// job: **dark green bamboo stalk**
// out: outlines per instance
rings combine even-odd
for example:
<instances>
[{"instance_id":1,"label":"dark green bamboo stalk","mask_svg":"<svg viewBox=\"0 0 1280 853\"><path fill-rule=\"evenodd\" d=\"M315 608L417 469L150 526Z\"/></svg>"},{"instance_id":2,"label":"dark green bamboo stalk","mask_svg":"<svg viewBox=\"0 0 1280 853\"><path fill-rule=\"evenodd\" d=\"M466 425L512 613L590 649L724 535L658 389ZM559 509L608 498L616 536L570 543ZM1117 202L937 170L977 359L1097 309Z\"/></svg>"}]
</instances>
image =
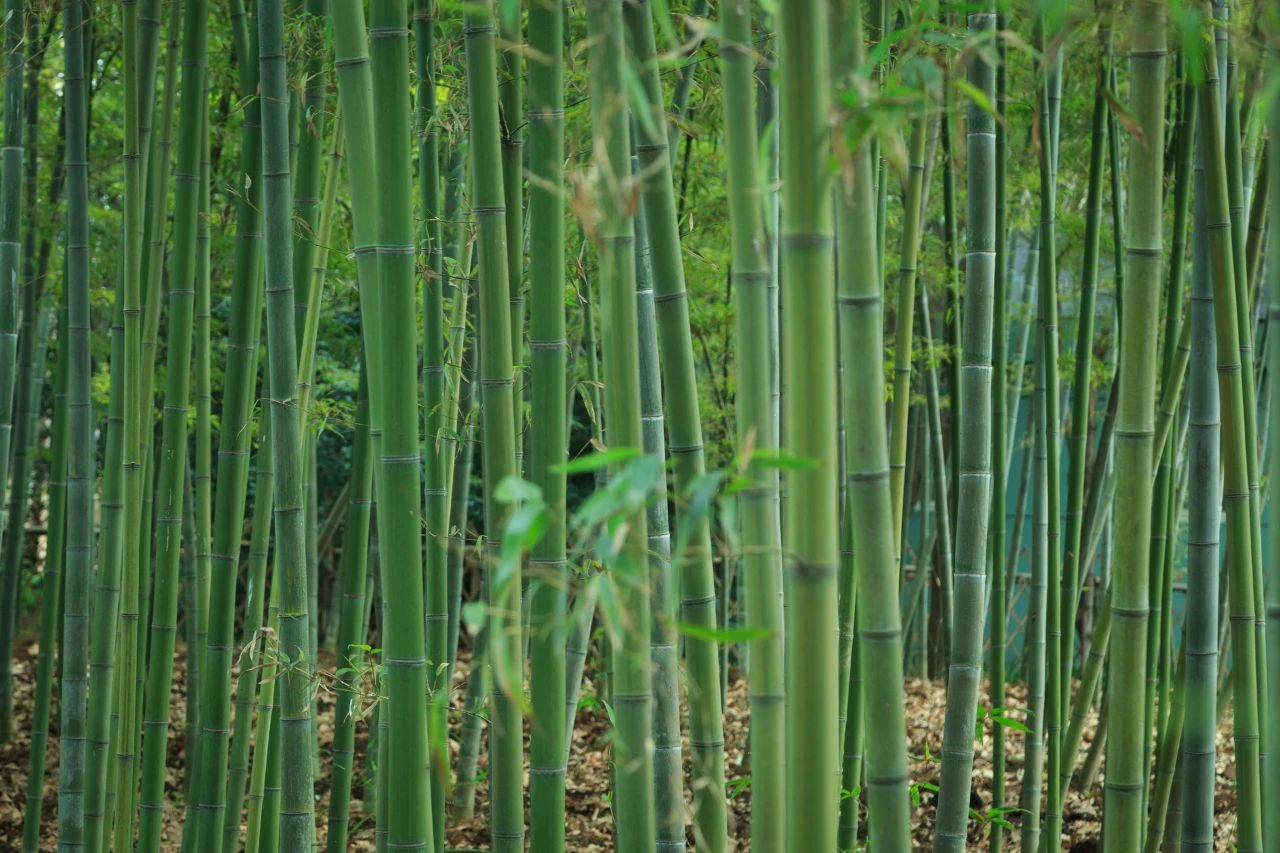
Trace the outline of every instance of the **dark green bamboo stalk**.
<instances>
[{"instance_id":1,"label":"dark green bamboo stalk","mask_svg":"<svg viewBox=\"0 0 1280 853\"><path fill-rule=\"evenodd\" d=\"M1098 74L1092 110L1089 170L1086 200L1086 221L1080 298L1077 318L1074 373L1071 389L1072 408L1067 430L1069 465L1067 484L1068 499L1063 557L1064 571L1061 621L1062 633L1059 678L1063 688L1060 696L1065 714L1070 705L1071 677L1074 667L1076 617L1085 562L1082 556L1086 467L1089 441L1090 407L1093 401L1091 390L1099 254L1102 216L1101 209L1108 108L1106 96L1110 75L1109 61L1111 35L1109 28L1101 36L1104 48L1098 64ZM1060 748L1058 798L1053 808L1060 813L1074 755Z\"/></svg>"},{"instance_id":2,"label":"dark green bamboo stalk","mask_svg":"<svg viewBox=\"0 0 1280 853\"><path fill-rule=\"evenodd\" d=\"M965 850L973 763L973 724L980 684L986 586L986 554L991 485L991 379L992 317L995 283L995 119L975 97L970 99L966 123L968 184L967 243L961 362L964 406L959 413L960 446L956 562L953 577L954 597L938 820L933 846L939 850ZM969 37L976 45L969 61L968 82L990 103L995 97L995 60L983 50L993 46L996 22L994 5L969 17Z\"/></svg>"},{"instance_id":3,"label":"dark green bamboo stalk","mask_svg":"<svg viewBox=\"0 0 1280 853\"><path fill-rule=\"evenodd\" d=\"M1048 613L1048 512L1045 408L1042 358L1036 358L1036 382L1033 397L1034 445L1033 460L1024 460L1024 464L1034 465L1034 517L1032 543L1029 611L1025 627L1023 666L1027 682L1027 731L1024 742L1024 763L1018 805L1022 811L1020 833L1022 850L1037 850L1041 839L1042 774L1045 762L1046 644Z\"/></svg>"},{"instance_id":4,"label":"dark green bamboo stalk","mask_svg":"<svg viewBox=\"0 0 1280 853\"><path fill-rule=\"evenodd\" d=\"M1197 171L1190 302L1191 363L1189 375L1190 418L1189 435L1188 593L1184 640L1186 683L1186 712L1182 762L1184 780L1181 830L1184 850L1205 851L1213 849L1215 813L1216 692L1218 662L1219 556L1221 516L1220 419L1219 387L1216 374L1213 296L1208 265L1207 203L1204 196L1203 169Z\"/></svg>"},{"instance_id":5,"label":"dark green bamboo stalk","mask_svg":"<svg viewBox=\"0 0 1280 853\"><path fill-rule=\"evenodd\" d=\"M273 510L274 474L271 453L269 412L258 415L259 429L258 449L255 458L255 478L243 627L237 659L242 661L237 678L235 715L230 746L230 759L222 834L222 850L237 851L241 829L241 816L249 770L249 748L259 681L264 675L264 645L267 639L263 632L268 559Z\"/></svg>"},{"instance_id":6,"label":"dark green bamboo stalk","mask_svg":"<svg viewBox=\"0 0 1280 853\"><path fill-rule=\"evenodd\" d=\"M1130 137L1127 236L1122 302L1121 337L1115 459L1117 498L1114 520L1118 531L1113 582L1112 672L1107 680L1109 733L1107 764L1104 842L1109 849L1138 849L1142 830L1142 745L1147 739L1140 717L1132 712L1143 700L1143 669L1145 664L1152 484L1152 439L1156 359L1155 344L1162 254L1161 193L1163 162L1162 134L1166 38L1164 6L1143 0L1130 9L1130 110L1145 138Z\"/></svg>"},{"instance_id":7,"label":"dark green bamboo stalk","mask_svg":"<svg viewBox=\"0 0 1280 853\"><path fill-rule=\"evenodd\" d=\"M1221 406L1224 479L1223 501L1227 516L1227 561L1231 571L1230 600L1232 630L1234 733L1237 768L1238 847L1242 851L1262 850L1262 821L1260 787L1258 681L1254 595L1254 586L1252 525L1247 444L1254 439L1248 432L1245 380L1242 374L1235 265L1233 261L1227 172L1215 55L1211 43L1205 40L1204 75L1199 86L1202 152L1205 172L1210 269L1213 288Z\"/></svg>"},{"instance_id":8,"label":"dark green bamboo stalk","mask_svg":"<svg viewBox=\"0 0 1280 853\"><path fill-rule=\"evenodd\" d=\"M512 360L515 367L513 385L516 474L523 477L525 471L525 424L524 420L525 376L524 346L526 305L524 287L524 257L525 235L523 182L524 178L523 135L525 113L524 84L521 63L523 57L522 16L519 4L496 3L495 12L498 28L498 88L502 178L505 209L505 246L508 269L510 324ZM521 590L526 590L527 580L522 567ZM522 619L525 603L522 598Z\"/></svg>"},{"instance_id":9,"label":"dark green bamboo stalk","mask_svg":"<svg viewBox=\"0 0 1280 853\"><path fill-rule=\"evenodd\" d=\"M597 189L600 219L591 230L599 259L602 300L604 403L609 415L604 434L611 448L639 448L643 446L640 394L633 223L630 217L629 157L631 144L624 84L624 21L622 0L592 0L587 5L592 130L599 174ZM653 782L651 669L649 664L650 606L647 523L642 509L628 513L626 537L609 557L607 581L627 622L609 626L611 633L615 730L613 798L615 809L618 850L627 853L655 850L655 814ZM714 694L719 684L718 678L698 686ZM679 393L668 385L668 395ZM663 150L662 165L669 163Z\"/></svg>"},{"instance_id":10,"label":"dark green bamboo stalk","mask_svg":"<svg viewBox=\"0 0 1280 853\"><path fill-rule=\"evenodd\" d=\"M121 581L120 636L117 647L118 686L115 789L115 849L131 848L133 834L133 799L135 754L132 734L137 728L137 698L133 687L140 671L139 653L140 601L142 531L144 405L142 359L142 272L141 268L142 178L139 132L138 12L135 0L122 0L124 107L123 163L125 175L122 296L124 308L125 364L123 392L125 398L123 463L124 471L124 548Z\"/></svg>"},{"instance_id":11,"label":"dark green bamboo stalk","mask_svg":"<svg viewBox=\"0 0 1280 853\"><path fill-rule=\"evenodd\" d=\"M282 791L280 797L280 845L286 851L306 850L314 842L314 818L310 675L314 663L306 654L310 639L307 592L302 441L297 404L297 362L294 284L292 277L292 238L288 126L288 102L282 8L279 0L268 0L259 7L257 18L260 45L259 64L262 104L264 249L267 262L266 281L267 335L270 372L274 497L275 557L280 594L280 656L285 663L279 706Z\"/></svg>"},{"instance_id":12,"label":"dark green bamboo stalk","mask_svg":"<svg viewBox=\"0 0 1280 853\"><path fill-rule=\"evenodd\" d=\"M684 506L692 485L705 474L705 457L682 255L670 162L652 14L648 0L628 0L623 5L624 18L644 91L648 117L639 114L635 123L646 234L651 247L654 295L663 392L667 405L678 525L687 523L681 512L688 512L689 534L680 553L676 553L676 573L680 580L681 621L707 631L715 631L714 584L709 515ZM693 795L694 839L700 848L718 852L727 848L720 660L716 641L693 636L684 638L685 654L689 671L690 741L692 753L691 788Z\"/></svg>"},{"instance_id":13,"label":"dark green bamboo stalk","mask_svg":"<svg viewBox=\"0 0 1280 853\"><path fill-rule=\"evenodd\" d=\"M1006 428L1008 383L1007 330L1008 290L1012 272L1010 257L1011 242L1007 234L1007 177L1008 157L1006 114L1007 69L1003 41L998 41L994 104L998 119L995 123L995 269L993 274L995 291L992 318L992 432L991 535L988 558L990 562L990 614L989 707L1005 707L1006 621L1004 603L1006 595L1004 563L1006 547L1005 524L1009 436ZM995 726L992 730L992 768L991 801L993 807L1003 807L1005 796L1005 726ZM989 848L992 853L1002 853L1004 829L998 822L990 827ZM997 10L996 30L1004 30L1004 16Z\"/></svg>"},{"instance_id":14,"label":"dark green bamboo stalk","mask_svg":"<svg viewBox=\"0 0 1280 853\"><path fill-rule=\"evenodd\" d=\"M204 651L197 781L193 794L199 823L195 848L212 852L222 842L227 783L226 768L235 620L235 596L247 486L249 451L252 435L250 416L255 394L262 311L262 155L259 98L248 97L241 133L239 172L248 177L236 193L236 236L227 353L219 428L213 539L211 551L208 639ZM257 91L259 79L257 32L250 33L242 0L231 0L232 33L239 72L239 92L246 97ZM229 819L238 826L239 815Z\"/></svg>"},{"instance_id":15,"label":"dark green bamboo stalk","mask_svg":"<svg viewBox=\"0 0 1280 853\"><path fill-rule=\"evenodd\" d=\"M181 115L176 179L174 245L169 291L165 400L156 522L157 556L151 619L150 660L144 719L142 787L138 848L145 853L159 852L164 805L170 700L177 618L180 556L182 551L181 527L186 476L195 279L196 233L200 202L200 163L207 102L205 85L207 32L207 5L205 0L185 0L183 10ZM173 88L177 81L172 79L166 85Z\"/></svg>"},{"instance_id":16,"label":"dark green bamboo stalk","mask_svg":"<svg viewBox=\"0 0 1280 853\"><path fill-rule=\"evenodd\" d=\"M278 784L275 804L267 802L267 786L272 764L279 752L279 727L277 697L278 648L272 646L270 654L260 657L259 673L260 683L255 711L254 752L247 801L247 820L245 832L245 853L259 853L269 847L268 839L273 832L278 835ZM274 576L268 606L267 628L272 631L278 630L279 592ZM271 453L271 448L264 446L259 452ZM264 418L270 419L269 413L264 413Z\"/></svg>"},{"instance_id":17,"label":"dark green bamboo stalk","mask_svg":"<svg viewBox=\"0 0 1280 853\"><path fill-rule=\"evenodd\" d=\"M61 655L59 794L59 848L73 849L83 843L87 681L89 644L90 575L95 530L89 520L93 514L95 467L92 406L90 394L91 362L90 325L87 91L83 47L83 7L72 2L64 10L65 73L68 217L67 222L66 332L68 440L66 518L81 520L67 527Z\"/></svg>"},{"instance_id":18,"label":"dark green bamboo stalk","mask_svg":"<svg viewBox=\"0 0 1280 853\"><path fill-rule=\"evenodd\" d=\"M26 4L23 0L5 0L4 44L3 147L0 153L0 317L0 502L7 493L11 441L13 430L15 388L18 368L18 283L20 279L23 169L23 72L25 59L23 42ZM0 591L0 647L3 651L4 702L0 707L0 741L7 742L12 734L11 708L12 694L8 684L11 678L10 659L17 614L18 565L11 572L6 564ZM0 542L4 542L5 513L0 505ZM21 529L9 530L9 536L22 537Z\"/></svg>"},{"instance_id":19,"label":"dark green bamboo stalk","mask_svg":"<svg viewBox=\"0 0 1280 853\"><path fill-rule=\"evenodd\" d=\"M339 585L342 598L341 624L338 647L340 677L335 712L335 729L332 753L331 788L328 818L327 849L330 853L342 853L348 849L349 810L351 786L354 775L356 719L361 710L358 670L363 657L357 646L364 642L366 601L365 579L367 567L372 490L372 459L367 377L362 366L360 389L358 393L352 454L352 487L346 509L346 531L341 562Z\"/></svg>"},{"instance_id":20,"label":"dark green bamboo stalk","mask_svg":"<svg viewBox=\"0 0 1280 853\"><path fill-rule=\"evenodd\" d=\"M328 0L307 0L290 15L290 26L296 28L302 67L295 91L291 93L298 114L292 118L296 123L296 165L293 171L293 275L296 291L295 311L298 328L298 343L302 342L305 317L311 304L309 287L303 285L311 280L322 205L322 172L325 159L326 94L328 78L326 67L328 48L325 30Z\"/></svg>"},{"instance_id":21,"label":"dark green bamboo stalk","mask_svg":"<svg viewBox=\"0 0 1280 853\"><path fill-rule=\"evenodd\" d=\"M902 236L898 274L898 298L895 315L894 379L890 433L891 447L891 488L894 516L894 541L896 550L901 539L904 511L903 501L912 364L913 340L920 227L924 197L926 142L929 124L928 114L922 110L922 114L913 121L909 149L909 178L904 192Z\"/></svg>"},{"instance_id":22,"label":"dark green bamboo stalk","mask_svg":"<svg viewBox=\"0 0 1280 853\"><path fill-rule=\"evenodd\" d=\"M479 255L480 406L483 412L483 456L486 546L485 564L489 579L489 658L492 677L490 752L491 841L495 851L523 850L523 824L521 710L516 694L521 688L521 578L493 577L497 548L509 509L497 499L497 488L507 477L518 475L512 348L509 232L503 188L502 144L496 71L495 25L491 1L468 12L465 29L471 130L470 149L474 164L473 208L477 220Z\"/></svg>"},{"instance_id":23,"label":"dark green bamboo stalk","mask_svg":"<svg viewBox=\"0 0 1280 853\"><path fill-rule=\"evenodd\" d=\"M425 400L424 437L425 468L424 497L426 534L424 631L428 664L432 668L427 685L432 701L430 712L432 821L435 848L444 849L445 792L449 779L449 763L447 717L449 687L448 644L448 574L449 476L455 446L448 438L453 432L452 399L446 389L445 291L450 285L444 276L440 200L439 129L436 118L435 3L431 0L413 0L413 14L417 92L415 108L420 216L418 231L419 251L424 255L422 392Z\"/></svg>"},{"instance_id":24,"label":"dark green bamboo stalk","mask_svg":"<svg viewBox=\"0 0 1280 853\"><path fill-rule=\"evenodd\" d=\"M751 3L732 0L721 5L721 69L724 106L735 313L736 366L738 371L737 432L739 445L768 453L777 447L770 397L770 348L758 344L769 339L769 260L766 253L761 184L757 168L758 148L754 110L754 55L751 50ZM781 549L777 499L778 473L756 460L747 468L754 485L738 494L746 604L745 624L763 632L748 644L751 725L750 734L752 785L751 846L756 849L782 849L784 834L784 768L783 736L785 721L782 662Z\"/></svg>"},{"instance_id":25,"label":"dark green bamboo stalk","mask_svg":"<svg viewBox=\"0 0 1280 853\"><path fill-rule=\"evenodd\" d=\"M55 654L66 552L67 446L69 429L68 382L68 362L65 335L59 334L61 352L55 368L54 414L48 487L48 529L46 558L42 576L41 613L34 707L30 743L30 756L23 821L22 853L39 853L40 840ZM59 815L65 813L69 822L83 812L83 798L77 796L75 775L65 760L59 762ZM69 703L61 703L59 711L72 711ZM60 332L66 332L65 322L60 322ZM62 790L64 778L71 790ZM65 313L59 310L60 317L65 320ZM62 768L67 767L68 773L64 776Z\"/></svg>"},{"instance_id":26,"label":"dark green bamboo stalk","mask_svg":"<svg viewBox=\"0 0 1280 853\"><path fill-rule=\"evenodd\" d=\"M423 698L427 691L422 573L422 529L417 361L416 355L415 264L410 153L403 141L411 136L407 10L406 0L377 0L370 8L372 94L379 118L374 129L378 201L376 242L379 312L375 335L365 327L365 349L380 348L380 359L370 365L381 373L381 381L370 384L370 403L381 438L375 453L382 588L385 599L382 648L387 699L388 740L385 751L389 787L381 792L388 802L388 849L418 849L431 845L434 837L428 777L422 771L428 764L427 713Z\"/></svg>"},{"instance_id":27,"label":"dark green bamboo stalk","mask_svg":"<svg viewBox=\"0 0 1280 853\"><path fill-rule=\"evenodd\" d=\"M531 848L552 853L564 851L565 769L565 646L569 579L565 559L566 478L562 468L567 451L566 388L567 347L565 334L563 161L564 157L563 33L564 13L562 0L538 0L529 5L528 113L531 174L529 208L532 309L530 343L532 405L530 477L540 488L551 514L550 525L530 555L530 685L532 709L530 784Z\"/></svg>"},{"instance_id":28,"label":"dark green bamboo stalk","mask_svg":"<svg viewBox=\"0 0 1280 853\"><path fill-rule=\"evenodd\" d=\"M1273 490L1268 517L1272 534L1269 541L1266 596L1267 709L1265 737L1270 759L1263 764L1263 789L1273 795L1280 790L1280 538L1274 534L1280 527L1280 500ZM1280 297L1280 230L1272 223L1268 248L1268 288L1269 306L1267 332L1270 337L1267 362L1271 391L1274 398L1276 377L1280 377ZM1268 113L1268 182L1264 190L1271 200L1272 211L1280 210L1280 110L1272 109ZM1280 20L1273 7L1266 21L1268 44L1267 67L1273 75L1280 66ZM1271 418L1268 427L1269 450L1268 469L1271 484L1280 483L1280 418ZM1270 808L1263 813L1264 842L1269 845L1280 844L1280 809Z\"/></svg>"}]
</instances>

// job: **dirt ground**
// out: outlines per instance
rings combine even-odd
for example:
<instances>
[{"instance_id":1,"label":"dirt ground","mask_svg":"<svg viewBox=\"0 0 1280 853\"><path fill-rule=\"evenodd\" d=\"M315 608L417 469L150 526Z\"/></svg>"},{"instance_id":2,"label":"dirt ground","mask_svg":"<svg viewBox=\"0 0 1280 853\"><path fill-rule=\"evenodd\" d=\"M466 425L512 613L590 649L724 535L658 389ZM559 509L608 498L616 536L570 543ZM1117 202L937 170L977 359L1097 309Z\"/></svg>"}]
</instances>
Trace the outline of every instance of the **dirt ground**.
<instances>
[{"instance_id":1,"label":"dirt ground","mask_svg":"<svg viewBox=\"0 0 1280 853\"><path fill-rule=\"evenodd\" d=\"M567 776L567 847L578 853L612 850L611 821L607 798L608 774L605 713L585 706L579 714ZM0 748L0 850L19 850L29 757L29 733L33 708L36 645L20 642L14 670L14 739ZM913 783L936 783L945 700L941 682L910 680L907 685L907 714ZM725 729L729 783L731 791L730 830L739 851L749 849L750 785L733 785L734 780L750 776L742 761L747 737L747 685L735 670L731 680ZM169 806L165 819L165 848L178 850L182 813L183 712L186 681L185 660L179 652L174 678L169 751ZM1064 811L1064 848L1075 852L1100 849L1101 776L1089 792L1069 792ZM1234 831L1234 766L1229 728L1219 733L1217 811L1220 817L1216 850L1229 851ZM483 781L478 785L474 819L450 822L447 842L450 848L487 849L487 794ZM57 766L57 719L54 715L45 781L42 850L55 850ZM372 815L365 813L360 772L352 789L350 849L363 851L374 849ZM984 814L991 807L991 738L983 737L975 759L974 807ZM914 812L917 849L928 849L932 830L933 794L922 786ZM1006 797L1016 802L1022 759L1022 734L1008 729ZM323 763L333 734L333 697L321 692L319 729ZM466 676L464 660L455 679L452 750L456 754ZM325 767L317 785L318 836L323 846L329 792L328 771ZM1019 708L1024 698L1021 685L1013 685L1008 692L1004 707ZM357 768L363 768L368 726L359 724ZM981 844L988 828L971 824L971 843ZM1017 831L1007 834L1006 850L1019 850ZM1093 719L1086 725L1082 756L1093 736ZM482 778L486 761L483 747L480 760ZM1019 817L1008 816L1016 826Z\"/></svg>"}]
</instances>

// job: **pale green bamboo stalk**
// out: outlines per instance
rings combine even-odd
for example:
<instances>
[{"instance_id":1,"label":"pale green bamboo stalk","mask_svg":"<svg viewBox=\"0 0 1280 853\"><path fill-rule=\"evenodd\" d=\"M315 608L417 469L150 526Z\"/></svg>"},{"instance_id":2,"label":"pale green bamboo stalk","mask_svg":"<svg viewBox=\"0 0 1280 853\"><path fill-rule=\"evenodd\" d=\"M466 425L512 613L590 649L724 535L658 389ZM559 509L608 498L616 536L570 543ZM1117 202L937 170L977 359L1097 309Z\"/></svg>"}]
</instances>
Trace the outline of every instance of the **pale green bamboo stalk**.
<instances>
[{"instance_id":1,"label":"pale green bamboo stalk","mask_svg":"<svg viewBox=\"0 0 1280 853\"><path fill-rule=\"evenodd\" d=\"M1108 678L1108 738L1104 841L1108 849L1138 849L1142 830L1142 745L1148 738L1139 715L1133 713L1143 700L1142 668L1145 664L1152 484L1152 440L1156 360L1155 343L1162 255L1161 190L1163 171L1163 146L1130 139L1127 240L1122 301L1115 461L1117 497L1114 520L1118 531L1113 582L1112 671ZM1130 112L1148 140L1159 140L1164 116L1165 10L1161 4L1143 1L1130 9Z\"/></svg>"},{"instance_id":2,"label":"pale green bamboo stalk","mask_svg":"<svg viewBox=\"0 0 1280 853\"><path fill-rule=\"evenodd\" d=\"M597 194L601 217L592 230L599 260L601 282L604 403L609 415L604 438L611 448L641 448L643 444L637 328L633 224L630 211L630 134L624 98L624 21L622 0L592 0L587 4L592 131L598 171ZM612 645L614 729L614 759L613 800L617 834L616 848L624 853L655 850L655 814L653 781L651 673L648 654L650 621L649 562L646 550L647 525L643 510L637 507L626 514L626 536L606 555L607 581L626 622L607 624ZM697 686L714 694L719 680ZM617 477L621 468L615 464L609 474ZM662 165L669 162L662 151Z\"/></svg>"},{"instance_id":3,"label":"pale green bamboo stalk","mask_svg":"<svg viewBox=\"0 0 1280 853\"><path fill-rule=\"evenodd\" d=\"M751 51L751 4L742 0L730 0L721 5L721 65L735 308L735 361L738 376L737 435L739 445L768 453L778 448L770 395L771 347L759 345L769 340L769 263L766 246L753 98L754 55ZM747 626L763 629L763 634L748 642L752 795L751 844L756 849L781 849L784 837L784 751L785 712L782 685L782 560L777 498L778 472L755 460L747 468L754 485L738 493Z\"/></svg>"},{"instance_id":4,"label":"pale green bamboo stalk","mask_svg":"<svg viewBox=\"0 0 1280 853\"><path fill-rule=\"evenodd\" d=\"M1241 365L1238 307L1230 227L1229 196L1215 53L1207 41L1203 58L1205 74L1199 86L1202 153L1205 171L1210 268L1213 287L1222 420L1224 481L1223 501L1227 516L1227 557L1231 572L1230 599L1232 623L1234 735L1236 751L1238 789L1237 802L1239 850L1262 850L1262 813L1259 742L1258 677L1256 647L1252 525L1247 446L1251 440L1245 408L1247 397Z\"/></svg>"},{"instance_id":5,"label":"pale green bamboo stalk","mask_svg":"<svg viewBox=\"0 0 1280 853\"><path fill-rule=\"evenodd\" d=\"M953 597L946 714L944 725L940 794L934 845L937 850L965 850L973 763L973 726L980 684L986 586L986 553L991 491L991 356L995 277L995 119L974 96L970 100L966 122L968 200L961 371L964 406L959 413L960 444L956 561L952 575ZM995 4L969 17L969 39L977 44L969 60L968 83L990 102L995 98L995 67L982 50L983 42L995 40Z\"/></svg>"},{"instance_id":6,"label":"pale green bamboo stalk","mask_svg":"<svg viewBox=\"0 0 1280 853\"><path fill-rule=\"evenodd\" d=\"M665 121L652 14L648 0L629 0L623 4L623 14L646 102L637 109L636 145L640 166L639 180L645 229L652 250L654 301L664 398L667 406L678 526L690 529L675 556L676 575L680 578L680 620L703 631L714 631L717 619L712 598L715 590L709 515L686 505L694 485L705 473L705 455L684 271ZM689 728L692 763L690 786L693 797L694 838L699 847L718 853L727 847L720 653L715 641L692 634L684 638L690 712Z\"/></svg>"}]
</instances>

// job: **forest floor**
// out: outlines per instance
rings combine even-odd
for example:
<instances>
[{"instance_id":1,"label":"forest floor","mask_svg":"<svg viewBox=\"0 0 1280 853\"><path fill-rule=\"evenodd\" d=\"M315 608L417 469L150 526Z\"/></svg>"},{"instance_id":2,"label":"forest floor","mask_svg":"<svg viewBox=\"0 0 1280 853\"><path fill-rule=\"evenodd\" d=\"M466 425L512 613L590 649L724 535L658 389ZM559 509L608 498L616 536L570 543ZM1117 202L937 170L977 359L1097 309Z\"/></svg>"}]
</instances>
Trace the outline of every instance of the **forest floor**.
<instances>
[{"instance_id":1,"label":"forest floor","mask_svg":"<svg viewBox=\"0 0 1280 853\"><path fill-rule=\"evenodd\" d=\"M607 718L603 710L588 703L579 713L567 776L567 848L578 853L612 850L608 789ZM20 850L29 760L29 734L33 711L36 644L19 642L14 669L14 739L0 747L0 851ZM912 782L919 785L914 832L917 849L928 849L931 836L934 795L926 784L936 784L946 695L941 682L912 679L907 683L907 714ZM730 829L740 850L747 850L750 809L749 769L742 765L747 736L747 684L735 670L731 680L725 729L729 785L731 790ZM176 851L180 845L182 812L183 714L186 686L185 660L180 649L176 659L169 748L169 806L165 820L164 849ZM1083 852L1099 850L1102 774L1088 793L1070 791L1064 807L1064 849ZM1231 851L1234 826L1234 766L1228 716L1218 737L1217 851ZM448 847L487 850L487 792L483 780L478 784L474 819L449 822ZM57 719L54 715L46 775L41 850L55 850L57 787ZM351 794L351 850L374 850L372 815L365 812L360 771ZM982 814L989 812L992 775L990 727L976 748L974 807ZM1016 803L1022 766L1023 734L1009 727L1007 737L1006 800ZM319 692L321 751L327 750L333 736L333 697L329 691ZM329 795L327 766L317 781L317 825L322 846ZM360 722L357 733L357 768L364 768L369 725ZM455 681L454 706L461 706L465 693L466 661L462 661ZM1010 685L1004 707L1021 708L1026 697L1021 685ZM971 844L984 846L988 826L971 823ZM451 748L456 756L461 714L454 710ZM1093 737L1095 721L1092 717L1086 725L1081 758ZM1006 834L1008 850L1019 850L1017 831ZM481 780L486 760L483 747L480 752ZM1019 817L1014 813L1007 818L1016 825Z\"/></svg>"}]
</instances>

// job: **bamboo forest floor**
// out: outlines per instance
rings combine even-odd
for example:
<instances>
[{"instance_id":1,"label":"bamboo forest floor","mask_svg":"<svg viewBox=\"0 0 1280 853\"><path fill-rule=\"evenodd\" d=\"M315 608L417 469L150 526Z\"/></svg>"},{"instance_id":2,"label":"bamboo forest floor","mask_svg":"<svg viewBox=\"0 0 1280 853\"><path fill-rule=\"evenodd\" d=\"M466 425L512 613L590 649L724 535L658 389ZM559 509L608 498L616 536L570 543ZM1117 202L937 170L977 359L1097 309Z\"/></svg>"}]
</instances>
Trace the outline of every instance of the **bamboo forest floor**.
<instances>
[{"instance_id":1,"label":"bamboo forest floor","mask_svg":"<svg viewBox=\"0 0 1280 853\"><path fill-rule=\"evenodd\" d=\"M569 850L585 853L612 850L608 800L607 719L603 710L586 705L579 713L567 778L567 842ZM33 702L36 644L20 642L14 666L15 738L0 748L0 850L19 850L28 765L29 734ZM907 716L913 782L936 782L946 694L941 682L910 679L907 685ZM726 727L727 758L732 798L729 827L741 850L747 850L750 805L749 770L741 765L747 736L747 684L736 672L730 686ZM179 651L175 660L168 784L171 796L165 823L164 849L178 851L181 832L182 719L186 687L186 656ZM1064 849L1083 852L1100 849L1101 776L1087 796L1071 790L1064 811ZM1231 851L1234 820L1234 764L1228 717L1218 735L1217 851ZM450 824L447 844L452 848L487 849L487 796L483 781L479 782L474 819ZM57 773L57 719L51 725L50 753L46 771L42 850L54 850ZM372 816L365 813L359 775L352 793L352 850L373 850ZM977 745L974 806L985 812L990 805L990 736ZM1010 728L1007 739L1008 760L1006 790L1015 801L1022 760L1022 735ZM921 789L915 831L916 849L928 849L932 831L932 793ZM333 735L333 694L321 690L319 731L322 749L327 749ZM317 782L317 823L322 846L329 798L327 767ZM465 693L466 661L461 661L455 682L454 705L459 706ZM1021 684L1009 687L1005 707L1022 708L1025 694ZM358 724L358 768L366 768L363 757L368 738L368 725ZM450 745L456 757L460 715L456 710L452 716L454 741ZM1093 735L1095 722L1091 718L1085 729L1082 757ZM971 842L977 847L986 829L972 825ZM1008 850L1019 850L1017 832L1006 834ZM481 780L486 759L483 747L480 754Z\"/></svg>"}]
</instances>

